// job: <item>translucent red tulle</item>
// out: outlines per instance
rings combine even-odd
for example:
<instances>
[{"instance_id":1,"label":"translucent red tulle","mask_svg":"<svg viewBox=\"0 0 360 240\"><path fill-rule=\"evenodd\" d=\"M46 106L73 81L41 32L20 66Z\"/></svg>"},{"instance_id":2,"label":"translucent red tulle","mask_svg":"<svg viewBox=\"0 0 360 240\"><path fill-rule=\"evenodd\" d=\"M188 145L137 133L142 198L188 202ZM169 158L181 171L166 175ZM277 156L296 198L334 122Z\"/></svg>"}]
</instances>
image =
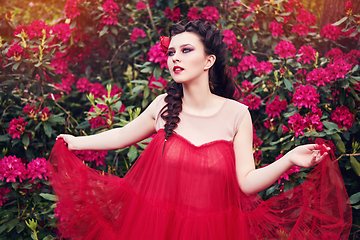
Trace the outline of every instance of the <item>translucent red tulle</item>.
<instances>
[{"instance_id":1,"label":"translucent red tulle","mask_svg":"<svg viewBox=\"0 0 360 240\"><path fill-rule=\"evenodd\" d=\"M350 231L352 216L347 193L337 163L329 158L321 162L308 176L304 184L263 202L257 195L247 196L240 191L236 177L234 152L232 142L221 140L214 141L197 147L176 133L168 139L163 153L164 131L160 130L124 178L102 174L86 166L69 151L62 140L57 141L51 154L51 182L58 198L59 227L65 237L73 239L122 240L205 240L293 239L347 239Z\"/></svg>"}]
</instances>

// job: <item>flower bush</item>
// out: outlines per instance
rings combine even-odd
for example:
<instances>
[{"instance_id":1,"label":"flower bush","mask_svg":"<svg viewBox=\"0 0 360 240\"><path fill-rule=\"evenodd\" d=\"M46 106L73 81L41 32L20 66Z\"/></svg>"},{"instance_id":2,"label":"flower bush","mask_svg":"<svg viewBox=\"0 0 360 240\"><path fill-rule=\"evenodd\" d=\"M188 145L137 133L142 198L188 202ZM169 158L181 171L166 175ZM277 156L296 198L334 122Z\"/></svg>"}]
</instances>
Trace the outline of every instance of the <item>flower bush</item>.
<instances>
[{"instance_id":1,"label":"flower bush","mask_svg":"<svg viewBox=\"0 0 360 240\"><path fill-rule=\"evenodd\" d=\"M344 17L335 23L318 30L316 17L303 7L300 1L254 1L248 5L238 1L214 2L209 6L208 1L192 2L153 0L148 1L86 0L64 0L62 16L50 24L38 19L23 25L13 23L12 18L0 19L12 26L13 35L5 39L0 37L1 58L0 67L0 128L2 132L0 136L0 238L5 239L29 238L36 230L38 239L49 239L62 238L56 223L61 206L56 206L46 167L50 152L58 134L88 135L125 125L139 115L157 95L163 93L166 86L171 80L159 39L163 35L168 35L168 27L175 22L199 19L208 21L222 29L224 36L223 40L228 47L228 63L235 79L242 91L240 101L248 106L253 117L254 131L254 142L253 147L255 163L258 168L271 163L297 145L314 142L319 137L330 141L335 151L354 210L354 223L360 225L359 211L360 197L358 179L360 175L359 150L360 75L359 70L360 50L346 48L340 41L358 42L358 30L359 18L348 1L344 7ZM149 142L151 138L126 148L115 151L75 151L76 155L90 167L119 176L123 176ZM269 188L259 193L265 199L303 182L309 170L293 167ZM330 45L330 51L324 51L322 45Z\"/></svg>"}]
</instances>

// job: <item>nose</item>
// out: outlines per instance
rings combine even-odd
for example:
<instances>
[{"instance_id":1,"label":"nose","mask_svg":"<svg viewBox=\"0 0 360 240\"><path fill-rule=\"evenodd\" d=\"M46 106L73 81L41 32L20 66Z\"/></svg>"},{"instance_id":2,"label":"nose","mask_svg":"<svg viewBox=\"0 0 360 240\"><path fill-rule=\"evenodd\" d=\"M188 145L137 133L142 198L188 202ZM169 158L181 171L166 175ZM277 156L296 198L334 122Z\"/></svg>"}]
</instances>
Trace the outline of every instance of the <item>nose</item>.
<instances>
[{"instance_id":1,"label":"nose","mask_svg":"<svg viewBox=\"0 0 360 240\"><path fill-rule=\"evenodd\" d=\"M172 60L175 64L175 62L179 62L180 60L179 59L179 55L176 53L175 53L171 56L172 58Z\"/></svg>"}]
</instances>

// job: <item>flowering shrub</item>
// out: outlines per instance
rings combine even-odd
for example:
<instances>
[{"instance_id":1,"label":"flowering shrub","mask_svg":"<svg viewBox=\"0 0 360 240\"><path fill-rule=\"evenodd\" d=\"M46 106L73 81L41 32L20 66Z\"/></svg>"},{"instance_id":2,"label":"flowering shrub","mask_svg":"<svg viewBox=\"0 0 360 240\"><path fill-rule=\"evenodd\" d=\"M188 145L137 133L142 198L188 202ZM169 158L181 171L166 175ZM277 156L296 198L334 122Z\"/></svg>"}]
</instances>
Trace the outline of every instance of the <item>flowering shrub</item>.
<instances>
[{"instance_id":1,"label":"flowering shrub","mask_svg":"<svg viewBox=\"0 0 360 240\"><path fill-rule=\"evenodd\" d=\"M240 2L186 2L155 0L146 1L84 0L63 0L61 18L51 24L38 19L27 24L14 26L10 17L3 19L13 26L13 35L7 39L0 38L1 57L0 70L0 128L3 132L0 136L1 155L0 166L0 237L6 239L30 238L30 232L25 230L25 221L36 219L38 223L39 239L53 239L61 235L56 228L56 218L61 210L61 205L55 208L53 191L49 185L46 167L50 151L58 134L67 133L78 135L92 134L116 127L122 127L139 115L157 95L163 93L166 86L171 80L167 66L167 57L161 47L159 36L168 35L168 28L173 22L200 19L210 22L223 30L223 41L228 47L228 64L233 75L242 92L239 101L247 105L252 115L254 127L253 148L256 167L262 167L274 161L297 145L313 142L319 137L329 140L337 156L349 194L353 196L354 209L358 208L356 194L357 178L360 174L360 164L356 158L360 149L359 138L360 77L359 70L360 51L347 48L338 42L343 40L358 41L359 17L349 1L344 7L344 17L335 23L318 30L316 17L302 6L301 1L253 1L248 6ZM149 141L148 139L133 146L115 151L74 151L76 155L91 167L120 176L125 174ZM263 198L267 198L301 183L309 170L292 167L275 182L273 186L260 193ZM329 51L322 50L325 43L331 47Z\"/></svg>"}]
</instances>

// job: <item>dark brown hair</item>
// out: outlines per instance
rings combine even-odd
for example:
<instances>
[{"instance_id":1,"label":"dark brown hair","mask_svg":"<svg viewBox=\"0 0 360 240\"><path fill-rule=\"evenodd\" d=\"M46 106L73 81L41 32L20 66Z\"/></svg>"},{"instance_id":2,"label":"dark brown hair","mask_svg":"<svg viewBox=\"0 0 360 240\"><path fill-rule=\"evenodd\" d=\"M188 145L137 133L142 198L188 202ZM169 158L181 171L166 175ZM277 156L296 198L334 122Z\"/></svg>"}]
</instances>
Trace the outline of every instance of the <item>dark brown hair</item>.
<instances>
[{"instance_id":1,"label":"dark brown hair","mask_svg":"<svg viewBox=\"0 0 360 240\"><path fill-rule=\"evenodd\" d=\"M169 27L170 34L170 38L178 34L185 32L191 32L196 34L200 39L204 46L207 55L215 55L216 59L214 65L209 70L209 81L210 89L212 93L226 98L235 99L235 93L239 93L241 92L234 81L227 65L227 49L226 45L223 41L223 37L220 31L207 22L204 22L200 20L196 20L188 23L185 25L180 22ZM179 114L182 110L182 103L183 91L182 84L173 82L168 89L165 99L166 104L162 110L161 116L165 121L165 137L166 141L170 137L180 121Z\"/></svg>"}]
</instances>

